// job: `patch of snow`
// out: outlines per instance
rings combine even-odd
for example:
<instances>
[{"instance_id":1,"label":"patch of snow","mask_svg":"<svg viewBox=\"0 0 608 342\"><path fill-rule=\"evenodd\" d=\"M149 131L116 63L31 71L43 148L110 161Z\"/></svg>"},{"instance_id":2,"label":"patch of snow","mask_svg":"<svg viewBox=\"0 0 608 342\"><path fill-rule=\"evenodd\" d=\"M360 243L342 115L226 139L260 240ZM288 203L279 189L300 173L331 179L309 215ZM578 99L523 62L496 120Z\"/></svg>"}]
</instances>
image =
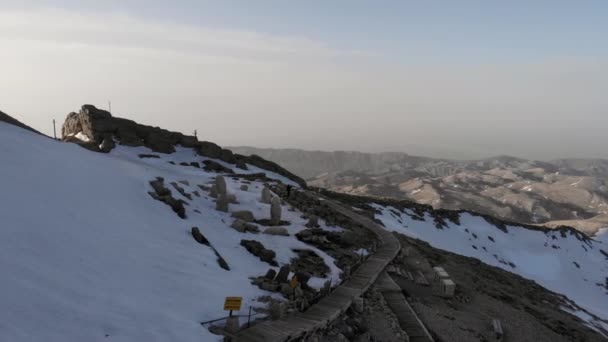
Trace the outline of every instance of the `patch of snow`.
<instances>
[{"instance_id":1,"label":"patch of snow","mask_svg":"<svg viewBox=\"0 0 608 342\"><path fill-rule=\"evenodd\" d=\"M580 184L583 179L582 178L577 181L569 185L573 186L577 186L576 185Z\"/></svg>"},{"instance_id":2,"label":"patch of snow","mask_svg":"<svg viewBox=\"0 0 608 342\"><path fill-rule=\"evenodd\" d=\"M92 140L89 137L81 132L79 132L75 135L75 139L76 138L84 142L89 142Z\"/></svg>"},{"instance_id":3,"label":"patch of snow","mask_svg":"<svg viewBox=\"0 0 608 342\"><path fill-rule=\"evenodd\" d=\"M277 253L276 260L281 266L296 256L292 249L311 249L324 259L330 270L329 278L338 283L340 271L327 253L298 241L295 235L306 223L299 212L283 207L283 219L292 222L287 228L291 236L240 233L229 227L233 220L230 214L216 211L214 201L196 185L211 183L216 175L197 168L169 164L168 161L201 161L191 149L179 148L174 154L154 153L142 147L132 148L119 145L109 154L91 152L76 145L58 142L0 122L0 186L3 190L0 194L0 269L3 275L1 280L0 341L103 341L107 340L125 341L220 341L198 322L224 317L223 304L225 296L243 296L243 310L264 305L255 299L269 293L251 285L249 277L263 275L270 267L239 245L241 239L257 240ZM231 210L251 210L257 218L269 217L269 205L258 202L263 183L251 182L248 191L240 191L241 182L227 177L228 190L236 195L240 204L231 206ZM164 176L166 185L176 197L187 201L187 219L181 219L166 205L151 198L149 181ZM231 271L220 268L212 249L196 242L189 232L195 225L229 264ZM186 200L169 183L186 180L190 185L179 184L188 193L198 191L202 196ZM138 158L139 153L158 154L161 158ZM311 285L318 286L328 279L312 279ZM244 173L260 172L255 167ZM322 228L327 228L325 222L318 220Z\"/></svg>"}]
</instances>

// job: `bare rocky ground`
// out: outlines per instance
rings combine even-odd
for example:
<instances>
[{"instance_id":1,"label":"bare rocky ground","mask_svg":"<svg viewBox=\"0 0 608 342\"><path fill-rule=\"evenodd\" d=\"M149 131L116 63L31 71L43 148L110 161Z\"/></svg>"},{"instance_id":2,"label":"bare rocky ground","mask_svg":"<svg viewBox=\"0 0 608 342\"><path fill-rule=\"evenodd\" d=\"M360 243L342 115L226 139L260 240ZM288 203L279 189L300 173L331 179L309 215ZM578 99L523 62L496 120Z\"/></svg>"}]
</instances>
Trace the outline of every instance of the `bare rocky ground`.
<instances>
[{"instance_id":1,"label":"bare rocky ground","mask_svg":"<svg viewBox=\"0 0 608 342\"><path fill-rule=\"evenodd\" d=\"M456 296L450 299L439 296L438 286L420 286L406 276L392 275L403 290L415 310L434 336L437 341L495 341L491 325L492 319L500 319L505 333L505 341L607 341L601 335L586 327L582 321L560 308L568 303L562 296L551 292L533 282L503 270L483 264L475 259L461 256L433 248L426 243L403 236L398 236L405 249L411 246L409 256L396 266L404 271L422 271L430 281L432 274L431 266L442 266L457 284Z\"/></svg>"},{"instance_id":2,"label":"bare rocky ground","mask_svg":"<svg viewBox=\"0 0 608 342\"><path fill-rule=\"evenodd\" d=\"M391 267L391 277L398 283L406 297L436 342L454 342L497 341L492 326L492 319L500 319L505 335L501 341L526 342L555 342L608 341L605 337L587 327L580 319L562 310L562 306L568 305L568 301L561 296L545 289L533 282L497 268L485 265L476 260L436 249L424 242L399 235L404 250L408 256ZM327 329L307 340L318 342L341 341L390 341L407 341L393 314L376 291L372 289L365 296L362 310L357 310L354 306ZM442 265L458 286L454 298L444 298L432 280L432 266ZM420 285L407 277L407 272L415 273L420 270L430 282L430 286Z\"/></svg>"}]
</instances>

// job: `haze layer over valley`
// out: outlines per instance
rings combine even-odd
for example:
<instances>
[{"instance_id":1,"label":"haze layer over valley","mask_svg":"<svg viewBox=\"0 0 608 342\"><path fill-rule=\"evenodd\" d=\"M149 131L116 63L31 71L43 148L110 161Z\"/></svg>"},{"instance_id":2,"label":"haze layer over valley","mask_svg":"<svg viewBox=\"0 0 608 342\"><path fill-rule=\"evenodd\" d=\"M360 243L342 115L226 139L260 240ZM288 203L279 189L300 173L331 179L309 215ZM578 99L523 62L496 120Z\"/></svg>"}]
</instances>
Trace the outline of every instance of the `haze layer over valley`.
<instances>
[{"instance_id":1,"label":"haze layer over valley","mask_svg":"<svg viewBox=\"0 0 608 342\"><path fill-rule=\"evenodd\" d=\"M470 210L517 222L545 225L551 227L562 225L572 226L592 235L600 228L608 225L608 161L600 159L562 159L543 162L504 156L479 160L464 161L428 158L399 153L322 152L291 149L265 149L245 147L234 147L235 153L256 154L280 164L306 179L309 185L351 194L407 199L438 208Z\"/></svg>"}]
</instances>

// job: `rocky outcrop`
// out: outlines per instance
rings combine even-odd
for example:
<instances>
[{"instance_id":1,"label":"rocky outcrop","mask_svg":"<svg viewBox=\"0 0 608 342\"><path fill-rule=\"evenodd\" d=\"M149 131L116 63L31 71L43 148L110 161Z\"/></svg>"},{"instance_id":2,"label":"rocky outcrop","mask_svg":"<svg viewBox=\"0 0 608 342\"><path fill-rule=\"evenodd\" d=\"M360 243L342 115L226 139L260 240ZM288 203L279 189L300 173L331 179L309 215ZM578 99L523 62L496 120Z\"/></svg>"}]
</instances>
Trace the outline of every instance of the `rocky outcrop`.
<instances>
[{"instance_id":1,"label":"rocky outcrop","mask_svg":"<svg viewBox=\"0 0 608 342\"><path fill-rule=\"evenodd\" d=\"M185 219L186 217L186 213L184 205L184 201L176 199L172 195L170 190L164 186L164 180L162 177L158 177L149 183L154 191L149 192L150 196L170 206L172 209L180 218Z\"/></svg>"},{"instance_id":2,"label":"rocky outcrop","mask_svg":"<svg viewBox=\"0 0 608 342\"><path fill-rule=\"evenodd\" d=\"M306 184L304 180L278 165L255 155L247 156L236 154L211 142L200 141L195 137L150 126L142 125L128 119L113 117L109 112L99 109L92 105L83 105L80 111L68 114L62 129L62 140L78 142L74 137L80 133L88 138L89 142L79 141L86 147L101 152L109 152L113 147L114 140L122 145L131 146L145 146L156 152L165 153L171 153L175 151L175 146L179 145L195 149L199 155L232 164L241 169L247 169L247 164L281 175L305 188ZM224 172L232 169L221 167ZM206 167L217 168L217 164Z\"/></svg>"}]
</instances>

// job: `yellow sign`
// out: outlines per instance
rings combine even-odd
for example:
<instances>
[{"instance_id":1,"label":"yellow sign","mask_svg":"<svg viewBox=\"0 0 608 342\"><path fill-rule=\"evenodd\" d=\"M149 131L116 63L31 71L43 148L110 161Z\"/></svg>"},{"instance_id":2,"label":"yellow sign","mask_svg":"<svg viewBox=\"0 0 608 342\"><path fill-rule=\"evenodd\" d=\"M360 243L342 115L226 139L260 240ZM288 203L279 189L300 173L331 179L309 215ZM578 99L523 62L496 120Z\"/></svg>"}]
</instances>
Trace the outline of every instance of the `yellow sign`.
<instances>
[{"instance_id":1,"label":"yellow sign","mask_svg":"<svg viewBox=\"0 0 608 342\"><path fill-rule=\"evenodd\" d=\"M294 275L291 280L290 284L291 288L296 288L298 284L298 280L297 276Z\"/></svg>"},{"instance_id":2,"label":"yellow sign","mask_svg":"<svg viewBox=\"0 0 608 342\"><path fill-rule=\"evenodd\" d=\"M231 310L229 311L235 310L237 311L241 309L242 301L242 297L226 297L224 305L224 310Z\"/></svg>"}]
</instances>

